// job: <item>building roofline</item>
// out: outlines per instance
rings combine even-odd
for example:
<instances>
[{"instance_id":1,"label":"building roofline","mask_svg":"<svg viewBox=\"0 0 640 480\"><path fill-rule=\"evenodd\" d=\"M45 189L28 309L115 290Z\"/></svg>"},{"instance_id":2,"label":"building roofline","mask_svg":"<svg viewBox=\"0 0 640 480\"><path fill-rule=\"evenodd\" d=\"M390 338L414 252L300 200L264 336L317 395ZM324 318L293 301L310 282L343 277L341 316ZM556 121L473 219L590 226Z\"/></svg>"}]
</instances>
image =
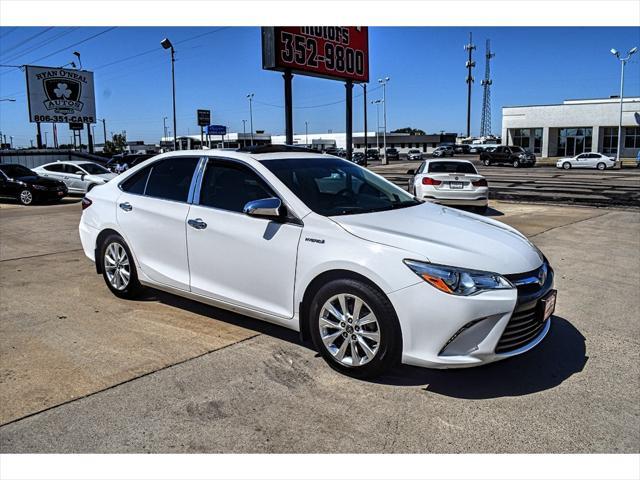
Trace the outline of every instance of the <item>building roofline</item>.
<instances>
[{"instance_id":1,"label":"building roofline","mask_svg":"<svg viewBox=\"0 0 640 480\"><path fill-rule=\"evenodd\" d=\"M568 102L585 102L584 105L593 104L615 103L619 103L619 98L593 98L591 99L567 99L562 102L564 103L540 104L510 105L502 106L502 109L509 108L520 108L537 107L560 106L567 106L578 105L581 103L565 103ZM623 103L631 103L640 102L640 97L626 97L623 99Z\"/></svg>"}]
</instances>

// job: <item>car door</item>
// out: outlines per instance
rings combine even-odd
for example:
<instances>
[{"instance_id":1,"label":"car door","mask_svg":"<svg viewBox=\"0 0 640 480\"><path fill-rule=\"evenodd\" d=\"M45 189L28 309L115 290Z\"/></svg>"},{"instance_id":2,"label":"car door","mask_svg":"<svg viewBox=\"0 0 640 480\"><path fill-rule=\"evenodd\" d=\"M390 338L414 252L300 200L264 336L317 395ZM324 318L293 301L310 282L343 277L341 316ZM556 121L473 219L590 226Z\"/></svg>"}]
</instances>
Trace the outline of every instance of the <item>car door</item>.
<instances>
[{"instance_id":1,"label":"car door","mask_svg":"<svg viewBox=\"0 0 640 480\"><path fill-rule=\"evenodd\" d=\"M75 164L64 163L63 166L62 178L61 179L67 186L70 191L78 193L84 191L82 187L82 176L77 172L82 172Z\"/></svg>"},{"instance_id":2,"label":"car door","mask_svg":"<svg viewBox=\"0 0 640 480\"><path fill-rule=\"evenodd\" d=\"M591 159L589 158L591 154L585 153L584 153L577 155L575 158L575 166L578 168L589 168L590 166Z\"/></svg>"},{"instance_id":3,"label":"car door","mask_svg":"<svg viewBox=\"0 0 640 480\"><path fill-rule=\"evenodd\" d=\"M0 196L7 198L16 198L18 193L17 185L14 181L10 180L8 176L4 172L0 171Z\"/></svg>"},{"instance_id":4,"label":"car door","mask_svg":"<svg viewBox=\"0 0 640 480\"><path fill-rule=\"evenodd\" d=\"M251 217L243 213L243 208L249 201L277 196L275 192L258 173L243 162L218 159L209 159L202 174L201 187L196 194L188 216L187 237L191 292L284 318L292 318L294 311L293 295L298 244L302 230L301 222L278 222L262 218Z\"/></svg>"},{"instance_id":5,"label":"car door","mask_svg":"<svg viewBox=\"0 0 640 480\"><path fill-rule=\"evenodd\" d=\"M42 167L38 172L41 175L45 177L63 181L64 171L64 164L60 163L54 163Z\"/></svg>"},{"instance_id":6,"label":"car door","mask_svg":"<svg viewBox=\"0 0 640 480\"><path fill-rule=\"evenodd\" d=\"M185 225L189 208L189 194L194 173L199 161L199 157L171 157L157 161L138 171L120 184L122 192L117 201L117 221L141 271L152 280L161 284L184 290L189 290L189 277L185 231Z\"/></svg>"}]
</instances>

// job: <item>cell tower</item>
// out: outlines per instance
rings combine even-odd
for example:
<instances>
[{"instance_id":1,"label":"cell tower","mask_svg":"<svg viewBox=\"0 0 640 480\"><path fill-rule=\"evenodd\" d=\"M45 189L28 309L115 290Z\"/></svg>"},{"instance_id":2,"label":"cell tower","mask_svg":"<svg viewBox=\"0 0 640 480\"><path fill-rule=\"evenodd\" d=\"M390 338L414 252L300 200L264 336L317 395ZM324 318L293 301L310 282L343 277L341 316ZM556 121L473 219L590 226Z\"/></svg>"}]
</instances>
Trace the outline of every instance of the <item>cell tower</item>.
<instances>
[{"instance_id":1,"label":"cell tower","mask_svg":"<svg viewBox=\"0 0 640 480\"><path fill-rule=\"evenodd\" d=\"M495 57L495 55L490 48L490 40L486 39L485 70L485 76L481 83L483 87L483 104L481 118L480 136L482 137L491 135L492 126L491 121L491 97L490 88L492 84L492 80L490 78L490 64L491 58Z\"/></svg>"},{"instance_id":2,"label":"cell tower","mask_svg":"<svg viewBox=\"0 0 640 480\"><path fill-rule=\"evenodd\" d=\"M472 42L472 34L470 31L469 36L469 43L463 47L468 53L468 59L466 63L466 67L468 71L466 82L468 84L467 105L467 137L470 137L471 109L471 98L472 86L474 79L472 74L472 70L476 65L472 58L472 54L476 47Z\"/></svg>"}]
</instances>

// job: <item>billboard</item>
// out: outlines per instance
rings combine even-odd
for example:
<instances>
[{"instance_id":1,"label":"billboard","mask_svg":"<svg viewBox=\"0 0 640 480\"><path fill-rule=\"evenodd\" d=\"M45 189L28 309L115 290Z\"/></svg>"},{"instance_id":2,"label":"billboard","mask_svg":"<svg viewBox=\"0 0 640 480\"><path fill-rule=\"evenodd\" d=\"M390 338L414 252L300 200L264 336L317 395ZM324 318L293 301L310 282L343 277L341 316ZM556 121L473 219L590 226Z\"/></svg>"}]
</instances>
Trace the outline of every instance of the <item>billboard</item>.
<instances>
[{"instance_id":1,"label":"billboard","mask_svg":"<svg viewBox=\"0 0 640 480\"><path fill-rule=\"evenodd\" d=\"M76 123L91 124L96 123L94 82L93 73L88 71L53 67L26 66L25 70L26 74L28 104L30 122L55 123Z\"/></svg>"},{"instance_id":2,"label":"billboard","mask_svg":"<svg viewBox=\"0 0 640 480\"><path fill-rule=\"evenodd\" d=\"M357 83L369 82L368 39L368 27L337 27L325 26L323 27L262 27L262 47L263 69L282 71L289 70L294 73L338 80L350 80Z\"/></svg>"},{"instance_id":3,"label":"billboard","mask_svg":"<svg viewBox=\"0 0 640 480\"><path fill-rule=\"evenodd\" d=\"M226 126L222 125L208 125L206 131L208 135L225 135L227 134L227 130Z\"/></svg>"}]
</instances>

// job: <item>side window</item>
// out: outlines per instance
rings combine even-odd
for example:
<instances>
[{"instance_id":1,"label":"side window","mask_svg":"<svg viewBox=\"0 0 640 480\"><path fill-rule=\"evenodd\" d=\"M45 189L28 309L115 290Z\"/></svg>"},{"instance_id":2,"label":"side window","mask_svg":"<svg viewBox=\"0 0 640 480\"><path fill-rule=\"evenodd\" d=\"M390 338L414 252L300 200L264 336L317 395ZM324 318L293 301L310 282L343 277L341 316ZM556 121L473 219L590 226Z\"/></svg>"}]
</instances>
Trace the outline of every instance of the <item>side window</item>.
<instances>
[{"instance_id":1,"label":"side window","mask_svg":"<svg viewBox=\"0 0 640 480\"><path fill-rule=\"evenodd\" d=\"M67 174L78 174L83 173L81 169L77 166L72 164L64 164L63 167L63 172ZM79 172L81 173L76 173Z\"/></svg>"},{"instance_id":2,"label":"side window","mask_svg":"<svg viewBox=\"0 0 640 480\"><path fill-rule=\"evenodd\" d=\"M236 212L242 212L246 203L254 200L276 196L273 192L257 174L247 167L231 162L209 160L202 181L200 197L200 205Z\"/></svg>"},{"instance_id":3,"label":"side window","mask_svg":"<svg viewBox=\"0 0 640 480\"><path fill-rule=\"evenodd\" d=\"M169 200L184 202L188 201L188 194L194 172L199 160L197 157L177 157L162 160L151 165L151 169L144 194L148 196Z\"/></svg>"},{"instance_id":4,"label":"side window","mask_svg":"<svg viewBox=\"0 0 640 480\"><path fill-rule=\"evenodd\" d=\"M142 195L144 192L151 167L150 166L137 172L125 180L120 186L122 190L129 193Z\"/></svg>"},{"instance_id":5,"label":"side window","mask_svg":"<svg viewBox=\"0 0 640 480\"><path fill-rule=\"evenodd\" d=\"M53 172L62 172L64 168L64 165L62 164L53 164L43 167L45 170Z\"/></svg>"},{"instance_id":6,"label":"side window","mask_svg":"<svg viewBox=\"0 0 640 480\"><path fill-rule=\"evenodd\" d=\"M418 170L417 169L417 174L420 174L424 172L425 168L426 162L422 162Z\"/></svg>"}]
</instances>

